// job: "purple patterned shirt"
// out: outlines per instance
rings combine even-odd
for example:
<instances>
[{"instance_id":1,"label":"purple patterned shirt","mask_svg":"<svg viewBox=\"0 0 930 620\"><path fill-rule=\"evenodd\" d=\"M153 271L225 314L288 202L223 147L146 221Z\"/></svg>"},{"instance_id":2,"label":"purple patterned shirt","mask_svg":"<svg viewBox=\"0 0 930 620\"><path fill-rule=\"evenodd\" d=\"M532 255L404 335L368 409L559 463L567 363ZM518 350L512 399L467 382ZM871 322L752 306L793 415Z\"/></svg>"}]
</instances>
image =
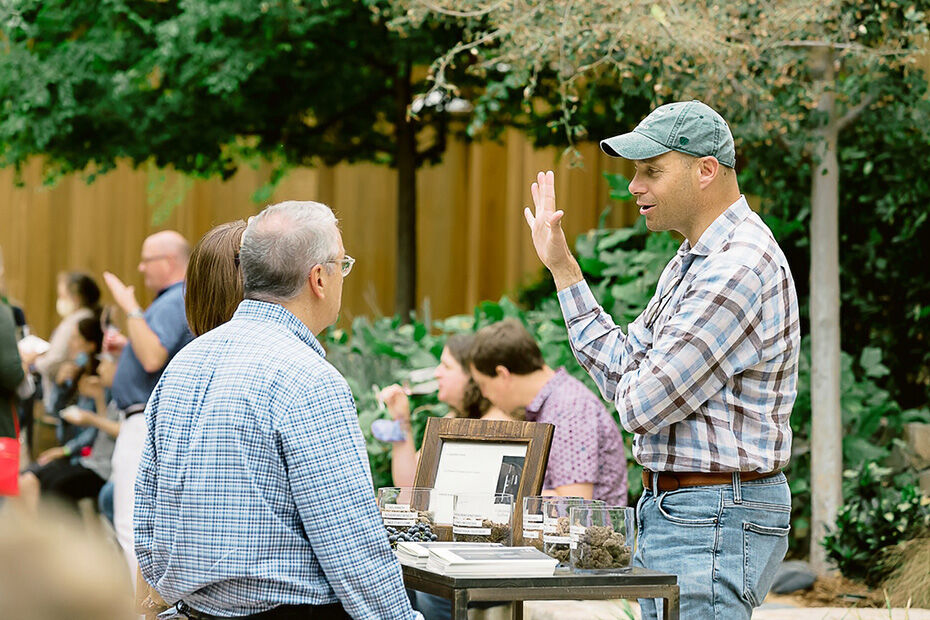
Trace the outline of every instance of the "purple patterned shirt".
<instances>
[{"instance_id":1,"label":"purple patterned shirt","mask_svg":"<svg viewBox=\"0 0 930 620\"><path fill-rule=\"evenodd\" d=\"M560 368L546 384L526 409L526 421L552 423L555 427L543 488L550 489L569 484L593 483L593 498L605 501L609 505L627 505L627 473L624 446L618 426L610 416L601 400L582 383Z\"/></svg>"}]
</instances>

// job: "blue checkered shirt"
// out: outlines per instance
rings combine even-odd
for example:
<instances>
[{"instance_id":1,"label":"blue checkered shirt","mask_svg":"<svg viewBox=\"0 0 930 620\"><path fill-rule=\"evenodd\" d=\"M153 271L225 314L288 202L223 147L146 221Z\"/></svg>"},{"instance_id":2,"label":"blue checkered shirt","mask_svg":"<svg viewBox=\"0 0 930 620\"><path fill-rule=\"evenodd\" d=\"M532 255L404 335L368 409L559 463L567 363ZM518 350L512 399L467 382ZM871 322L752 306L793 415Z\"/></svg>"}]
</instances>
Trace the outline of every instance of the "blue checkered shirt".
<instances>
[{"instance_id":1,"label":"blue checkered shirt","mask_svg":"<svg viewBox=\"0 0 930 620\"><path fill-rule=\"evenodd\" d=\"M799 315L796 292L787 261L768 228L742 197L710 225L693 248L686 239L663 272L655 294L642 314L629 325L626 336L597 303L584 281L559 291L559 298L577 360L590 372L605 398L616 404L623 427L634 435L633 457L647 469L662 472L774 471L788 463L791 446L790 412L797 394L799 343Z\"/></svg>"},{"instance_id":2,"label":"blue checkered shirt","mask_svg":"<svg viewBox=\"0 0 930 620\"><path fill-rule=\"evenodd\" d=\"M281 604L329 604L339 601L354 619L411 619L415 617L404 590L400 566L391 552L375 502L365 446L351 392L344 378L324 359L324 350L307 327L279 304L243 300L232 320L195 340L174 357L151 396L146 409L147 437L135 489L135 548L144 578L169 602L182 600L196 610L225 617L255 614Z\"/></svg>"}]
</instances>

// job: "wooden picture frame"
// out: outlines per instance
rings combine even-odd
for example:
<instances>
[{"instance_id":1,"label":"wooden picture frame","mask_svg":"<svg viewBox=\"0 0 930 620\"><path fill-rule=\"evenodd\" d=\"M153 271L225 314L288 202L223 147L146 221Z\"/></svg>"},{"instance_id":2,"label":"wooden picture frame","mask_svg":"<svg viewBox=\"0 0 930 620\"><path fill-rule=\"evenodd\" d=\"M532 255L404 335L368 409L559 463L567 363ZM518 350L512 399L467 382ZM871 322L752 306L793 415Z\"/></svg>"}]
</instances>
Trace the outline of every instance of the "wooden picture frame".
<instances>
[{"instance_id":1,"label":"wooden picture frame","mask_svg":"<svg viewBox=\"0 0 930 620\"><path fill-rule=\"evenodd\" d=\"M519 480L516 484L517 492L514 497L513 536L513 546L521 545L523 541L522 514L523 497L539 495L542 489L554 428L553 424L518 421L469 419L464 418L430 418L427 422L413 486L433 488L440 473L439 468L442 460L443 448L446 443L474 442L486 452L496 443L505 448L509 446L525 446ZM435 530L441 540L451 540L451 525L437 524ZM496 479L488 483L496 486L500 482Z\"/></svg>"}]
</instances>

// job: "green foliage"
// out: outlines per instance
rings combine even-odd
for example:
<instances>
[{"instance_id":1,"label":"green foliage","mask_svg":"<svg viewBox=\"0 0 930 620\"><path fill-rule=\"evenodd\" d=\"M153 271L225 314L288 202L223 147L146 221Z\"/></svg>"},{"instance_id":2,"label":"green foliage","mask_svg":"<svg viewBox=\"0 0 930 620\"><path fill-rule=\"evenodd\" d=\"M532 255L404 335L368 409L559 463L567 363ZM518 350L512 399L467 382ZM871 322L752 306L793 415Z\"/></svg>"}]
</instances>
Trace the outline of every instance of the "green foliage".
<instances>
[{"instance_id":1,"label":"green foliage","mask_svg":"<svg viewBox=\"0 0 930 620\"><path fill-rule=\"evenodd\" d=\"M359 414L359 423L365 438L375 488L392 485L390 457L390 445L376 440L371 434L371 423L377 419L390 419L388 412L378 404L375 390L394 383L403 383L408 377L411 370L437 366L444 341L444 334L462 330L455 321L439 322L440 335L432 334L429 325L415 320L403 325L398 318L378 318L372 321L362 317L353 320L351 337L341 329L330 329L320 338L327 351L327 358L346 378L354 396ZM427 419L433 416L444 416L448 411L447 407L437 401L435 394L411 396L411 421L415 442L419 447Z\"/></svg>"},{"instance_id":2,"label":"green foliage","mask_svg":"<svg viewBox=\"0 0 930 620\"><path fill-rule=\"evenodd\" d=\"M873 463L869 463L859 472L847 470L844 475L846 483L844 493L846 500L837 517L836 526L825 538L823 543L829 557L847 578L862 580L873 587L881 583L893 567L881 556L893 546L922 534L930 527L930 498L923 496L915 486L892 478L890 469L882 468Z\"/></svg>"},{"instance_id":3,"label":"green foliage","mask_svg":"<svg viewBox=\"0 0 930 620\"><path fill-rule=\"evenodd\" d=\"M868 110L841 134L839 150L840 176L840 271L842 302L841 325L842 349L859 354L869 347L882 350L889 373L874 380L906 408L924 406L930 399L930 312L930 284L923 269L930 259L930 226L927 199L930 194L930 160L913 154L930 151L930 99L926 98L927 86L924 78L913 74L901 77L894 94L894 102L879 109ZM803 306L809 294L810 244L808 231L810 215L810 163L802 153L777 142L743 149L748 164L739 174L743 190L762 197L763 215L789 259ZM808 332L806 312L802 312L802 332Z\"/></svg>"},{"instance_id":4,"label":"green foliage","mask_svg":"<svg viewBox=\"0 0 930 620\"><path fill-rule=\"evenodd\" d=\"M5 4L0 10L0 31L5 49L0 58L0 152L2 164L21 166L33 155L45 156L51 176L81 170L105 171L123 157L138 165L152 158L160 168L168 166L192 175L229 177L244 160L262 158L278 162L280 166L365 160L393 164L397 153L396 124L410 124L414 132L428 125L438 133L436 148L417 153L418 164L442 155L445 124L442 104L426 107L414 118L405 116L412 95L425 87L410 71L415 64L427 63L462 35L454 20L429 20L417 28L399 32L387 29L388 7L380 0L311 2L235 0L149 2L34 0Z\"/></svg>"},{"instance_id":5,"label":"green foliage","mask_svg":"<svg viewBox=\"0 0 930 620\"><path fill-rule=\"evenodd\" d=\"M841 375L842 439L843 461L847 468L866 463L884 463L890 458L895 440L901 436L903 425L910 422L930 422L930 410L903 410L887 391L875 383L888 373L880 349L868 348L856 359L848 353L841 353ZM811 508L810 467L811 411L811 375L810 338L803 338L799 366L798 396L791 416L793 436L792 458L786 470L792 494L792 529L790 543L790 552L805 555L809 548Z\"/></svg>"}]
</instances>

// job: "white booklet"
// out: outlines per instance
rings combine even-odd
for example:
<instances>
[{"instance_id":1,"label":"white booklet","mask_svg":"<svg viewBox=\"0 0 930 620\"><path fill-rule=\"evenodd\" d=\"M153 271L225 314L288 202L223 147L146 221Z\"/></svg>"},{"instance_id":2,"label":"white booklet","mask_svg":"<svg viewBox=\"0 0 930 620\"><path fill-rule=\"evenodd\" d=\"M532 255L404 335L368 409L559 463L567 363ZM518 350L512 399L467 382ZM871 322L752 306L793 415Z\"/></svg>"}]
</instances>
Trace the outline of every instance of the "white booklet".
<instances>
[{"instance_id":1,"label":"white booklet","mask_svg":"<svg viewBox=\"0 0 930 620\"><path fill-rule=\"evenodd\" d=\"M501 547L501 543L481 543L459 542L402 542L397 543L395 554L401 563L420 568L426 568L430 550L441 548L465 548L488 547Z\"/></svg>"},{"instance_id":2,"label":"white booklet","mask_svg":"<svg viewBox=\"0 0 930 620\"><path fill-rule=\"evenodd\" d=\"M554 573L558 560L547 555L533 547L516 547L476 548L472 546L466 548L442 548L430 549L426 568L431 571L455 577L530 577L549 576Z\"/></svg>"}]
</instances>

